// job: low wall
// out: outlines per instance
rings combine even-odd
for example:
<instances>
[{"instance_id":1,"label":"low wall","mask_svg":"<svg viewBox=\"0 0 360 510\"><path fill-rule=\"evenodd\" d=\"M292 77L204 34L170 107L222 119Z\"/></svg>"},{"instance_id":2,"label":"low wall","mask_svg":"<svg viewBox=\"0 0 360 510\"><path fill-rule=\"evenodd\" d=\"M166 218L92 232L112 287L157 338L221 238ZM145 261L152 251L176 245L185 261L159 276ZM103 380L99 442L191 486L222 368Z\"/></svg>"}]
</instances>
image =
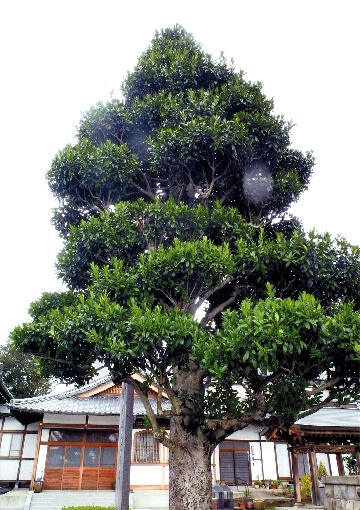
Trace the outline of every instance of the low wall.
<instances>
[{"instance_id":1,"label":"low wall","mask_svg":"<svg viewBox=\"0 0 360 510\"><path fill-rule=\"evenodd\" d=\"M322 478L325 484L324 510L360 510L360 478L359 474L354 476L327 476Z\"/></svg>"}]
</instances>

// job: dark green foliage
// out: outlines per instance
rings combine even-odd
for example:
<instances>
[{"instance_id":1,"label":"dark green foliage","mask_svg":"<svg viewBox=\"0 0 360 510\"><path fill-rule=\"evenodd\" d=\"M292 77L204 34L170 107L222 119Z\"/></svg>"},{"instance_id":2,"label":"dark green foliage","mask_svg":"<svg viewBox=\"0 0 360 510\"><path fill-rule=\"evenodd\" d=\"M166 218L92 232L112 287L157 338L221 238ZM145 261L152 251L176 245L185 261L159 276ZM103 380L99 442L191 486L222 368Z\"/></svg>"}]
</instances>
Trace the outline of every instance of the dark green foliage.
<instances>
[{"instance_id":1,"label":"dark green foliage","mask_svg":"<svg viewBox=\"0 0 360 510\"><path fill-rule=\"evenodd\" d=\"M174 94L190 89L206 89L213 88L227 81L233 74L232 69L228 69L223 59L218 63L213 62L210 55L203 53L199 44L195 42L192 36L179 25L156 33L151 45L139 59L138 63L133 72L129 74L123 85L123 90L126 101L131 104L137 98L143 99L146 95L152 95L162 91Z\"/></svg>"},{"instance_id":2,"label":"dark green foliage","mask_svg":"<svg viewBox=\"0 0 360 510\"><path fill-rule=\"evenodd\" d=\"M304 409L316 409L327 402L344 403L356 394L359 356L360 252L343 239L302 230L299 220L286 216L290 205L307 188L314 163L311 153L304 154L290 146L291 126L281 117L273 115L273 103L264 96L260 83L249 83L222 58L214 62L184 29L178 26L159 32L123 84L124 101L115 100L94 106L83 117L78 128L78 143L58 153L47 176L51 190L60 201L53 222L65 241L57 262L58 273L71 290L63 295L45 295L29 309L34 321L15 330L11 336L19 349L42 354L42 370L78 384L94 375L92 363L98 359L108 367L114 381L128 381L146 403L148 385L153 384L166 393L173 407L169 414L186 433L203 435L210 450L232 432L252 423L287 428ZM164 434L153 411L148 409L150 424L167 447L177 449L172 440ZM141 387L131 376L138 371L145 375L148 383ZM236 383L245 390L240 396L232 387Z\"/></svg>"},{"instance_id":3,"label":"dark green foliage","mask_svg":"<svg viewBox=\"0 0 360 510\"><path fill-rule=\"evenodd\" d=\"M345 465L347 469L349 475L356 475L357 473L357 469L356 458L354 452L343 457Z\"/></svg>"},{"instance_id":4,"label":"dark green foliage","mask_svg":"<svg viewBox=\"0 0 360 510\"><path fill-rule=\"evenodd\" d=\"M246 82L243 75L227 67L224 57L215 63L182 28L178 26L156 34L151 46L140 58L137 66L124 82L125 101L113 100L105 104L100 103L84 115L78 130L78 144L73 147L68 146L56 156L48 175L49 186L60 203L52 221L62 236L68 236L71 226L111 208L120 201L134 201L141 197L148 201L157 198L163 202L170 198L179 203L211 205L218 200L221 204L235 206L246 220L256 225L266 224L272 219L281 217L307 186L313 165L311 153L304 155L290 146L290 125L272 113L273 103L263 95L261 83ZM253 186L262 186L265 192L260 197L249 192L249 182Z\"/></svg>"}]
</instances>

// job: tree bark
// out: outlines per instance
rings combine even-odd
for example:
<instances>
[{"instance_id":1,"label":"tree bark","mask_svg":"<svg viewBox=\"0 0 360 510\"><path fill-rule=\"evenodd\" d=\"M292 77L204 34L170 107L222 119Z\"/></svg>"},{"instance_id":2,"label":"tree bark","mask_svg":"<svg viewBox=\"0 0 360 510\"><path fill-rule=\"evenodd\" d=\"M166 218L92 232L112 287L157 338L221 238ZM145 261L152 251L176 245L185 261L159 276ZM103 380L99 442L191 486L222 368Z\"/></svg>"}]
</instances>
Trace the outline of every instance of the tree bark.
<instances>
[{"instance_id":1,"label":"tree bark","mask_svg":"<svg viewBox=\"0 0 360 510\"><path fill-rule=\"evenodd\" d=\"M169 507L172 510L211 510L212 506L211 499L212 480L211 473L211 454L213 450L212 446L208 444L205 435L198 429L194 431L188 431L183 426L181 417L171 418L170 434L173 440L179 445L175 451L170 451L169 468Z\"/></svg>"}]
</instances>

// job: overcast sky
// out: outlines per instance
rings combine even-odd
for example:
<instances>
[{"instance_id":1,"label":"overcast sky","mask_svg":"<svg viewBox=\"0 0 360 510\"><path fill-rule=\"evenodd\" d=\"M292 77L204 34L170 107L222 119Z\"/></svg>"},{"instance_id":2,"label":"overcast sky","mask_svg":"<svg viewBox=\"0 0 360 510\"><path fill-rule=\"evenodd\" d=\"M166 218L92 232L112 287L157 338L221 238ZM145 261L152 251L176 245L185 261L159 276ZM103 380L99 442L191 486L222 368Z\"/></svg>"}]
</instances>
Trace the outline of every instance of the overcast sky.
<instances>
[{"instance_id":1,"label":"overcast sky","mask_svg":"<svg viewBox=\"0 0 360 510\"><path fill-rule=\"evenodd\" d=\"M109 99L111 91L116 95L127 71L133 69L138 57L148 46L156 30L180 23L216 59L222 50L229 60L233 58L236 70L245 70L248 81L262 81L265 94L275 100L275 111L294 123L292 142L295 148L314 151L316 166L310 187L294 209L306 227L343 235L354 244L360 244L358 221L359 201L359 160L356 152L359 145L359 55L358 0L225 0L139 1L105 0L32 0L4 1L0 2L0 47L1 239L0 262L1 272L0 343L5 343L9 333L15 326L28 320L28 305L45 291L59 290L62 286L55 276L54 263L61 244L50 223L51 211L55 204L47 189L45 175L55 154L68 143L72 143L81 114L98 101Z\"/></svg>"}]
</instances>

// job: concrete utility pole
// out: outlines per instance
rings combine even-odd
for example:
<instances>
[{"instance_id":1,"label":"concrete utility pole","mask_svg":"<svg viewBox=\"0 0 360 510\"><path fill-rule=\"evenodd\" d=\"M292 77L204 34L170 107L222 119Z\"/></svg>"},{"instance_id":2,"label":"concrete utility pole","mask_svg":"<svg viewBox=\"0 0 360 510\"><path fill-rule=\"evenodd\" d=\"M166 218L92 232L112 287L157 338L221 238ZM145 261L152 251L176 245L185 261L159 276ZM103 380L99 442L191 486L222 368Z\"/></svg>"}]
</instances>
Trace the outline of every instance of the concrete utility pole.
<instances>
[{"instance_id":1,"label":"concrete utility pole","mask_svg":"<svg viewBox=\"0 0 360 510\"><path fill-rule=\"evenodd\" d=\"M119 427L118 456L116 478L115 503L115 510L129 510L130 478L131 455L132 439L133 417L134 389L127 383L122 383L120 408Z\"/></svg>"}]
</instances>

